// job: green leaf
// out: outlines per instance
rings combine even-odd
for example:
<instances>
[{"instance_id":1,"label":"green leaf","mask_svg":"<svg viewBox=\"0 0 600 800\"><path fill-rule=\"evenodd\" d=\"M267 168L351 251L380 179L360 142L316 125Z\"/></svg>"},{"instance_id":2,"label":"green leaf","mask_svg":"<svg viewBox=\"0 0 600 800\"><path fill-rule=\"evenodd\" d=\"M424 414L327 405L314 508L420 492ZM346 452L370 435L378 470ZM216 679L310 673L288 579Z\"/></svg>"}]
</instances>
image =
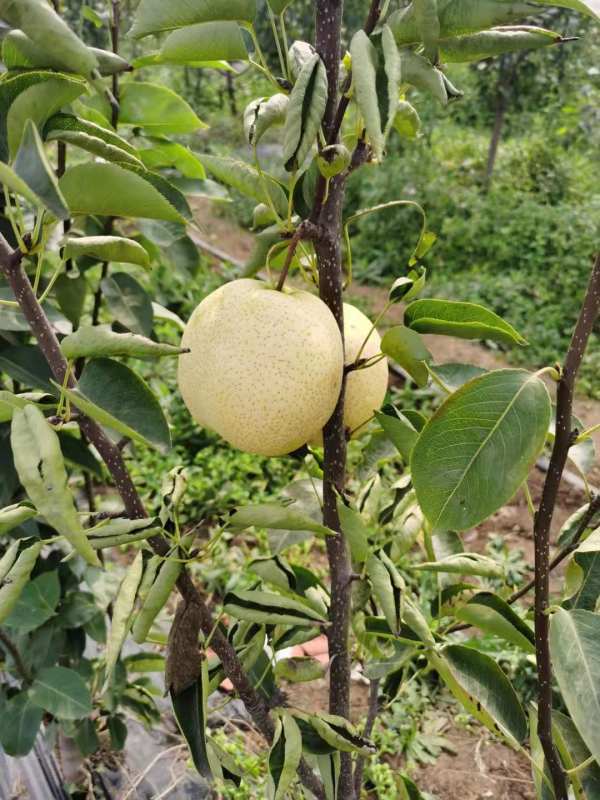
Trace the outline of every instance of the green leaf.
<instances>
[{"instance_id":1,"label":"green leaf","mask_svg":"<svg viewBox=\"0 0 600 800\"><path fill-rule=\"evenodd\" d=\"M284 124L289 103L289 96L279 93L269 97L260 97L250 102L246 108L243 115L244 125L244 132L246 140L250 145L258 144L264 133L273 126ZM268 212L268 207L262 205ZM272 217L269 222L273 221Z\"/></svg>"},{"instance_id":2,"label":"green leaf","mask_svg":"<svg viewBox=\"0 0 600 800\"><path fill-rule=\"evenodd\" d=\"M15 504L0 510L0 536L3 536L30 519L36 516L36 510L28 506L19 504Z\"/></svg>"},{"instance_id":3,"label":"green leaf","mask_svg":"<svg viewBox=\"0 0 600 800\"><path fill-rule=\"evenodd\" d=\"M456 37L440 41L440 55L443 62L450 63L478 61L510 53L537 49L560 43L562 39L561 35L548 30L529 26L520 26L479 32L474 34Z\"/></svg>"},{"instance_id":4,"label":"green leaf","mask_svg":"<svg viewBox=\"0 0 600 800\"><path fill-rule=\"evenodd\" d=\"M417 111L412 104L405 100L398 101L396 115L393 121L393 126L400 136L411 140L417 138L421 128L421 120Z\"/></svg>"},{"instance_id":5,"label":"green leaf","mask_svg":"<svg viewBox=\"0 0 600 800\"><path fill-rule=\"evenodd\" d=\"M458 608L455 613L456 618L515 645L526 652L535 653L534 635L532 630L507 602L497 595L490 592L482 592L477 594L465 605Z\"/></svg>"},{"instance_id":6,"label":"green leaf","mask_svg":"<svg viewBox=\"0 0 600 800\"><path fill-rule=\"evenodd\" d=\"M66 389L65 393L78 408L101 424L133 440L151 447L155 447L161 452L167 452L171 446L171 439L168 425L159 403L145 382L124 364L107 358L99 358L91 361L86 364L77 389Z\"/></svg>"},{"instance_id":7,"label":"green leaf","mask_svg":"<svg viewBox=\"0 0 600 800\"><path fill-rule=\"evenodd\" d=\"M78 515L73 496L68 486L68 479L57 434L48 423L43 414L36 406L30 404L23 409L16 409L13 414L11 429L11 443L15 466L24 489L37 510L58 533L64 536L74 549L90 564L94 566L100 565L97 555L90 546Z\"/></svg>"},{"instance_id":8,"label":"green leaf","mask_svg":"<svg viewBox=\"0 0 600 800\"><path fill-rule=\"evenodd\" d=\"M387 96L388 100L387 117L384 132L386 138L396 121L399 99L401 72L401 63L400 54L392 32L388 25L384 25L381 38L384 57L384 67L387 79Z\"/></svg>"},{"instance_id":9,"label":"green leaf","mask_svg":"<svg viewBox=\"0 0 600 800\"><path fill-rule=\"evenodd\" d=\"M420 38L424 45L424 54L432 63L436 63L438 55L438 43L440 32L440 25L437 4L437 0L413 0L416 22Z\"/></svg>"},{"instance_id":10,"label":"green leaf","mask_svg":"<svg viewBox=\"0 0 600 800\"><path fill-rule=\"evenodd\" d=\"M527 736L527 719L514 688L504 673L492 658L471 648L460 645L449 645L438 652L429 653L429 657L433 665L456 698L468 712L492 732L501 734L514 746L518 746Z\"/></svg>"},{"instance_id":11,"label":"green leaf","mask_svg":"<svg viewBox=\"0 0 600 800\"><path fill-rule=\"evenodd\" d=\"M395 326L387 331L382 339L381 348L383 353L394 360L406 371L419 387L427 385L429 375L426 365L433 358L419 334L404 326Z\"/></svg>"},{"instance_id":12,"label":"green leaf","mask_svg":"<svg viewBox=\"0 0 600 800\"><path fill-rule=\"evenodd\" d=\"M172 558L165 560L160 564L151 560L149 563L140 588L140 600L142 600L142 607L136 617L133 626L133 638L138 644L142 644L146 639L154 621L167 602L174 588L183 566L179 559L180 553L176 550Z\"/></svg>"},{"instance_id":13,"label":"green leaf","mask_svg":"<svg viewBox=\"0 0 600 800\"><path fill-rule=\"evenodd\" d=\"M38 198L31 188L11 167L0 161L0 183L10 191L18 195L26 200L34 206L43 205L41 198Z\"/></svg>"},{"instance_id":14,"label":"green leaf","mask_svg":"<svg viewBox=\"0 0 600 800\"><path fill-rule=\"evenodd\" d=\"M308 515L295 509L292 505L285 506L274 504L260 504L239 508L229 517L228 522L231 527L242 529L254 526L267 529L301 531L311 531L319 535L327 536L332 534L331 530L325 526L315 521Z\"/></svg>"},{"instance_id":15,"label":"green leaf","mask_svg":"<svg viewBox=\"0 0 600 800\"><path fill-rule=\"evenodd\" d=\"M167 5L161 0L141 0L136 13L135 22L129 34L134 38L139 38L162 31L172 30L201 22L216 21L235 21L252 23L256 15L256 0L198 0L192 4L186 0L170 0Z\"/></svg>"},{"instance_id":16,"label":"green leaf","mask_svg":"<svg viewBox=\"0 0 600 800\"><path fill-rule=\"evenodd\" d=\"M365 32L361 30L353 36L350 46L350 51L352 59L352 73L356 102L363 118L366 130L376 159L381 161L385 142L382 130L382 124L377 95L376 77L377 67L377 53L374 46Z\"/></svg>"},{"instance_id":17,"label":"green leaf","mask_svg":"<svg viewBox=\"0 0 600 800\"><path fill-rule=\"evenodd\" d=\"M401 70L402 82L410 84L421 91L431 94L441 105L446 106L449 102L462 96L462 92L458 91L450 82L443 72L434 66L423 56L409 50L401 50Z\"/></svg>"},{"instance_id":18,"label":"green leaf","mask_svg":"<svg viewBox=\"0 0 600 800\"><path fill-rule=\"evenodd\" d=\"M52 374L44 356L39 348L33 345L14 345L0 349L0 369L13 379L28 386L46 392L53 391L51 384Z\"/></svg>"},{"instance_id":19,"label":"green leaf","mask_svg":"<svg viewBox=\"0 0 600 800\"><path fill-rule=\"evenodd\" d=\"M120 93L120 101L119 124L137 126L156 134L182 134L191 133L206 126L198 117L186 101L166 86L138 81L133 81L123 84Z\"/></svg>"},{"instance_id":20,"label":"green leaf","mask_svg":"<svg viewBox=\"0 0 600 800\"><path fill-rule=\"evenodd\" d=\"M454 391L458 389L466 383L474 378L484 375L487 370L470 364L452 363L447 364L437 365L434 367L436 375L442 380L447 387Z\"/></svg>"},{"instance_id":21,"label":"green leaf","mask_svg":"<svg viewBox=\"0 0 600 800\"><path fill-rule=\"evenodd\" d=\"M553 711L552 718L552 724L555 743L566 769L575 769L590 759L590 753L578 732L572 720L561 712ZM571 775L571 781L577 780L581 788L580 793L583 800L592 800L600 795L600 767L597 762L592 762L584 769L577 769L576 775Z\"/></svg>"},{"instance_id":22,"label":"green leaf","mask_svg":"<svg viewBox=\"0 0 600 800\"><path fill-rule=\"evenodd\" d=\"M66 114L56 114L45 124L44 137L46 141L61 141L68 145L72 145L98 156L107 161L138 166L142 165L135 148L131 147L127 141L113 132L95 123Z\"/></svg>"},{"instance_id":23,"label":"green leaf","mask_svg":"<svg viewBox=\"0 0 600 800\"><path fill-rule=\"evenodd\" d=\"M128 63L125 59L109 50L105 50L93 47L89 48L97 60L99 72L103 76L110 76L119 74L128 71L132 70L132 65Z\"/></svg>"},{"instance_id":24,"label":"green leaf","mask_svg":"<svg viewBox=\"0 0 600 800\"><path fill-rule=\"evenodd\" d=\"M350 166L352 158L350 151L342 144L333 144L322 148L316 159L319 171L324 178L329 179L343 172Z\"/></svg>"},{"instance_id":25,"label":"green leaf","mask_svg":"<svg viewBox=\"0 0 600 800\"><path fill-rule=\"evenodd\" d=\"M10 698L3 707L2 714L3 723L0 729L0 742L6 754L13 757L22 757L27 755L32 749L41 726L44 713L42 709L33 704L27 691L22 691Z\"/></svg>"},{"instance_id":26,"label":"green leaf","mask_svg":"<svg viewBox=\"0 0 600 800\"><path fill-rule=\"evenodd\" d=\"M58 59L55 54L40 46L40 42L35 42L21 30L13 29L5 36L2 42L2 61L8 70L25 69L50 69L70 71L64 64L63 60L59 55ZM117 74L132 69L127 61L111 51L90 47L89 50L92 56L96 58L99 72L102 76ZM89 11L90 6L83 7Z\"/></svg>"},{"instance_id":27,"label":"green leaf","mask_svg":"<svg viewBox=\"0 0 600 800\"><path fill-rule=\"evenodd\" d=\"M60 585L57 572L53 571L42 574L30 581L30 574L35 562L36 550L39 554L39 545L34 545L22 553L24 569L22 574L25 578L19 594L13 606L9 616L5 619L3 624L16 630L21 634L27 633L40 627L56 614L56 608L60 599ZM12 580L9 573L7 580Z\"/></svg>"},{"instance_id":28,"label":"green leaf","mask_svg":"<svg viewBox=\"0 0 600 800\"><path fill-rule=\"evenodd\" d=\"M101 287L108 309L115 320L135 334L147 337L151 335L152 331L154 318L151 299L141 285L130 275L124 272L117 272L101 280Z\"/></svg>"},{"instance_id":29,"label":"green leaf","mask_svg":"<svg viewBox=\"0 0 600 800\"><path fill-rule=\"evenodd\" d=\"M435 562L425 562L413 565L411 568L416 570L455 574L469 576L481 576L491 578L500 578L504 576L504 571L501 565L489 557L474 553L460 553L447 556L447 557Z\"/></svg>"},{"instance_id":30,"label":"green leaf","mask_svg":"<svg viewBox=\"0 0 600 800\"><path fill-rule=\"evenodd\" d=\"M407 326L421 333L429 333L453 336L466 339L489 339L503 343L525 345L526 341L516 330L497 315L480 305L464 302L430 299L416 300L406 308L404 320Z\"/></svg>"},{"instance_id":31,"label":"green leaf","mask_svg":"<svg viewBox=\"0 0 600 800\"><path fill-rule=\"evenodd\" d=\"M104 479L104 474L100 463L92 454L88 446L80 439L66 431L60 431L58 435L60 442L60 448L66 462L70 464L94 475L100 480Z\"/></svg>"},{"instance_id":32,"label":"green leaf","mask_svg":"<svg viewBox=\"0 0 600 800\"><path fill-rule=\"evenodd\" d=\"M370 533L363 519L359 513L345 504L339 497L337 503L338 514L342 531L350 547L352 558L356 563L364 563L370 554L369 537Z\"/></svg>"},{"instance_id":33,"label":"green leaf","mask_svg":"<svg viewBox=\"0 0 600 800\"><path fill-rule=\"evenodd\" d=\"M60 308L73 327L78 327L85 307L86 297L88 293L89 286L85 276L76 270L69 270L59 276L54 285L54 294L57 302Z\"/></svg>"},{"instance_id":34,"label":"green leaf","mask_svg":"<svg viewBox=\"0 0 600 800\"><path fill-rule=\"evenodd\" d=\"M427 270L422 267L417 270L411 270L408 274L397 279L392 286L389 293L389 300L395 303L401 301L408 302L418 295L423 289L426 283Z\"/></svg>"},{"instance_id":35,"label":"green leaf","mask_svg":"<svg viewBox=\"0 0 600 800\"><path fill-rule=\"evenodd\" d=\"M38 129L42 129L47 120L64 106L73 101L85 91L85 83L77 78L53 73L36 73L40 76L40 81L23 89L13 101L6 116L7 143L10 156L14 158L20 145L24 130L28 120L32 120Z\"/></svg>"},{"instance_id":36,"label":"green leaf","mask_svg":"<svg viewBox=\"0 0 600 800\"><path fill-rule=\"evenodd\" d=\"M321 663L318 659L310 657L291 657L280 659L276 662L274 673L277 678L292 683L299 683L310 682L324 677L328 668L327 664Z\"/></svg>"},{"instance_id":37,"label":"green leaf","mask_svg":"<svg viewBox=\"0 0 600 800\"><path fill-rule=\"evenodd\" d=\"M508 501L522 484L543 448L551 413L550 399L545 385L537 376L522 370L496 370L470 381L447 399L425 426L412 453L411 466L414 485L420 505L435 530L465 530L482 522Z\"/></svg>"},{"instance_id":38,"label":"green leaf","mask_svg":"<svg viewBox=\"0 0 600 800\"><path fill-rule=\"evenodd\" d=\"M395 635L399 635L401 627L402 615L402 594L405 589L404 581L391 561L384 551L380 550L378 554L372 554L366 559L365 569L373 590L373 594L380 606L391 630Z\"/></svg>"},{"instance_id":39,"label":"green leaf","mask_svg":"<svg viewBox=\"0 0 600 800\"><path fill-rule=\"evenodd\" d=\"M361 754L367 756L372 755L375 751L374 745L367 739L359 734L357 730L348 720L341 716L320 712L316 714L309 714L293 709L293 715L295 719L309 724L321 739L334 750Z\"/></svg>"},{"instance_id":40,"label":"green leaf","mask_svg":"<svg viewBox=\"0 0 600 800\"><path fill-rule=\"evenodd\" d=\"M284 134L283 157L286 171L295 171L301 167L316 141L327 104L328 90L327 72L319 55L315 54L302 68L292 90L287 111Z\"/></svg>"},{"instance_id":41,"label":"green leaf","mask_svg":"<svg viewBox=\"0 0 600 800\"><path fill-rule=\"evenodd\" d=\"M144 177L121 166L109 163L85 163L69 168L59 182L59 186L73 215L93 215L156 219L182 223L186 221L181 213L147 179L154 173L149 173Z\"/></svg>"},{"instance_id":42,"label":"green leaf","mask_svg":"<svg viewBox=\"0 0 600 800\"><path fill-rule=\"evenodd\" d=\"M580 735L596 761L600 763L600 683L598 679L600 672L600 616L591 612L582 610L567 611L560 609L553 614L550 625L550 646L554 670L564 701Z\"/></svg>"},{"instance_id":43,"label":"green leaf","mask_svg":"<svg viewBox=\"0 0 600 800\"><path fill-rule=\"evenodd\" d=\"M399 412L392 406L387 406L380 412L375 412L375 416L387 437L395 446L405 462L409 462L411 453L418 438L418 433L413 424L404 415Z\"/></svg>"},{"instance_id":44,"label":"green leaf","mask_svg":"<svg viewBox=\"0 0 600 800\"><path fill-rule=\"evenodd\" d=\"M82 257L88 257L99 261L128 263L138 265L146 269L150 269L150 258L146 249L135 240L114 236L87 236L78 238L71 237L66 240L62 254L64 259L76 259Z\"/></svg>"},{"instance_id":45,"label":"green leaf","mask_svg":"<svg viewBox=\"0 0 600 800\"><path fill-rule=\"evenodd\" d=\"M138 150L125 139L108 126L103 126L88 120L77 117L71 114L59 113L51 117L46 123L44 129L44 139L60 139L63 134L81 134L92 139L99 139L116 151L121 151L120 160L125 161L129 160L133 163L139 163ZM83 143L78 145L88 150ZM78 139L73 140L76 144Z\"/></svg>"},{"instance_id":46,"label":"green leaf","mask_svg":"<svg viewBox=\"0 0 600 800\"><path fill-rule=\"evenodd\" d=\"M248 54L239 25L235 22L227 21L207 22L192 25L175 31L168 35L161 47L156 63L171 64L185 64L193 66L207 62L228 61L248 61Z\"/></svg>"},{"instance_id":47,"label":"green leaf","mask_svg":"<svg viewBox=\"0 0 600 800\"><path fill-rule=\"evenodd\" d=\"M165 343L159 343L140 335L129 333L115 333L108 324L100 326L82 326L74 333L64 338L61 342L61 349L67 360L74 360L81 357L89 358L103 356L112 357L156 358L177 355L185 351L176 346Z\"/></svg>"},{"instance_id":48,"label":"green leaf","mask_svg":"<svg viewBox=\"0 0 600 800\"><path fill-rule=\"evenodd\" d=\"M123 659L123 663L128 672L137 673L163 673L165 668L165 657L159 653L147 652L144 651L130 655Z\"/></svg>"},{"instance_id":49,"label":"green leaf","mask_svg":"<svg viewBox=\"0 0 600 800\"><path fill-rule=\"evenodd\" d=\"M25 126L21 143L14 162L14 171L33 191L45 207L60 219L68 219L70 215L64 199L58 187L58 182L46 156L38 131L32 120L28 120Z\"/></svg>"},{"instance_id":50,"label":"green leaf","mask_svg":"<svg viewBox=\"0 0 600 800\"><path fill-rule=\"evenodd\" d=\"M230 614L238 619L259 623L306 626L317 626L326 622L326 617L318 612L312 607L297 600L274 593L258 591L237 590L227 594L224 599L223 609L225 613Z\"/></svg>"},{"instance_id":51,"label":"green leaf","mask_svg":"<svg viewBox=\"0 0 600 800\"><path fill-rule=\"evenodd\" d=\"M491 0L485 3L478 0L453 0L438 4L440 27L440 36L444 39L455 36L489 29L497 25L503 25L520 19L532 13L532 4L525 2L504 2L504 0ZM409 6L398 10L389 16L388 22L399 45L420 42L420 35L415 4L411 2ZM561 3L557 3L552 2L553 6Z\"/></svg>"},{"instance_id":52,"label":"green leaf","mask_svg":"<svg viewBox=\"0 0 600 800\"><path fill-rule=\"evenodd\" d=\"M152 147L139 151L139 155L142 162L147 168L153 170L165 167L174 167L185 177L205 182L206 174L202 163L190 149L179 143L164 141L157 139L151 139ZM184 194L188 193L182 190Z\"/></svg>"},{"instance_id":53,"label":"green leaf","mask_svg":"<svg viewBox=\"0 0 600 800\"><path fill-rule=\"evenodd\" d=\"M110 632L108 638L106 651L105 686L112 682L113 673L123 645L129 631L131 624L136 596L143 572L143 554L140 549L135 558L127 570L120 585L113 607Z\"/></svg>"},{"instance_id":54,"label":"green leaf","mask_svg":"<svg viewBox=\"0 0 600 800\"><path fill-rule=\"evenodd\" d=\"M60 68L89 77L98 64L93 53L70 29L50 5L42 0L0 0L0 17L9 23L11 27L21 29L34 43L51 56Z\"/></svg>"},{"instance_id":55,"label":"green leaf","mask_svg":"<svg viewBox=\"0 0 600 800\"><path fill-rule=\"evenodd\" d=\"M256 169L240 160L226 157L220 157L201 153L200 158L205 168L218 180L234 188L243 194L269 206L273 205L280 216L286 217L288 204L286 195L280 184L271 176L263 172L264 182Z\"/></svg>"},{"instance_id":56,"label":"green leaf","mask_svg":"<svg viewBox=\"0 0 600 800\"><path fill-rule=\"evenodd\" d=\"M276 721L275 733L268 759L270 789L274 800L284 800L287 792L297 780L300 761L302 754L302 737L296 721L289 713L282 711Z\"/></svg>"},{"instance_id":57,"label":"green leaf","mask_svg":"<svg viewBox=\"0 0 600 800\"><path fill-rule=\"evenodd\" d=\"M540 5L546 5L557 6L572 9L581 13L600 19L600 0L531 0Z\"/></svg>"},{"instance_id":58,"label":"green leaf","mask_svg":"<svg viewBox=\"0 0 600 800\"><path fill-rule=\"evenodd\" d=\"M213 779L207 751L206 729L208 714L207 702L208 688L208 670L206 658L202 658L201 673L198 680L177 694L172 689L170 692L174 713L178 724L187 742L194 765L199 773L208 779Z\"/></svg>"},{"instance_id":59,"label":"green leaf","mask_svg":"<svg viewBox=\"0 0 600 800\"><path fill-rule=\"evenodd\" d=\"M293 0L268 0L268 4L273 12L278 15L283 13Z\"/></svg>"},{"instance_id":60,"label":"green leaf","mask_svg":"<svg viewBox=\"0 0 600 800\"><path fill-rule=\"evenodd\" d=\"M31 702L60 719L72 720L81 719L92 712L92 704L90 692L82 677L74 670L59 666L43 669L37 676L32 685L30 692L30 698Z\"/></svg>"}]
</instances>

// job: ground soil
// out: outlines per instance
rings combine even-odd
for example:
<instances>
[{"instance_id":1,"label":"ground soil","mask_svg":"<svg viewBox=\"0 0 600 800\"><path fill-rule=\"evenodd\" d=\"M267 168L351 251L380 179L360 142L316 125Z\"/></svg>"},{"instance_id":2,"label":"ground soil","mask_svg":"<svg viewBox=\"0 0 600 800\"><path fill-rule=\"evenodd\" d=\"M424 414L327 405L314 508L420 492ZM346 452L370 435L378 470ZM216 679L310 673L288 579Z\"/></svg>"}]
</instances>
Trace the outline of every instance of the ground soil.
<instances>
[{"instance_id":1,"label":"ground soil","mask_svg":"<svg viewBox=\"0 0 600 800\"><path fill-rule=\"evenodd\" d=\"M439 800L533 800L535 795L529 762L526 757L495 741L484 731L475 727L468 731L451 723L443 735L452 743L453 753L442 753L434 765L422 767L415 777L420 788L431 793ZM520 494L483 524L464 537L469 550L483 551L492 535L501 534L510 547L522 550L528 563L533 564L532 520L524 494ZM202 229L201 238L214 247L225 250L237 261L245 261L253 248L253 237L205 201L196 201L195 210ZM439 336L428 336L427 344L437 363L463 362L490 369L509 366L503 356L476 343ZM289 687L289 700L306 710L327 708L328 686L327 678L310 684ZM552 529L553 541L567 517L585 501L581 489L565 481L561 489ZM387 292L382 288L353 285L348 293L369 305L374 317L386 304ZM600 403L585 397L577 397L574 411L587 428L600 422ZM354 682L352 688L352 716L355 721L365 717L367 709L367 687L359 682ZM545 475L537 466L532 472L529 483L534 503L540 499ZM387 318L388 324L402 322L402 306L395 306ZM600 486L600 465L596 465L589 478L592 486ZM595 437L596 448L600 451L600 430ZM555 587L560 577L560 569L554 577Z\"/></svg>"}]
</instances>

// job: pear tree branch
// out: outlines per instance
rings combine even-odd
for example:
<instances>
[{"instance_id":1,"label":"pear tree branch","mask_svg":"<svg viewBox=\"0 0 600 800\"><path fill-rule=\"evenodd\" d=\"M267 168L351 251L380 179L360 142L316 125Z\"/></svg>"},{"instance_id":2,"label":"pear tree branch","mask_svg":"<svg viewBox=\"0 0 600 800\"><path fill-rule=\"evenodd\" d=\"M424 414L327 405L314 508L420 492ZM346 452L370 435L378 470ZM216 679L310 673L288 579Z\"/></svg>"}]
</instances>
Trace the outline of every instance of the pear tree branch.
<instances>
[{"instance_id":1,"label":"pear tree branch","mask_svg":"<svg viewBox=\"0 0 600 800\"><path fill-rule=\"evenodd\" d=\"M206 637L212 635L211 644L222 663L226 675L231 681L258 729L268 742L273 739L274 725L266 702L254 689L233 647L224 634L216 627L205 596L194 584L188 571L183 569L176 585L185 603L198 606L202 631ZM34 293L30 282L22 266L23 254L18 250L13 251L0 233L0 268L6 277L23 314L57 382L76 389L77 384L62 353L58 340L46 315ZM132 519L148 517L145 507L128 471L122 452L107 436L102 428L94 420L81 413L76 419L82 431L104 460L123 502L127 515ZM304 785L320 800L325 800L324 788L309 766L303 760L299 767L299 774ZM170 549L167 540L162 536L154 536L148 540L155 553L162 556L168 555Z\"/></svg>"},{"instance_id":2,"label":"pear tree branch","mask_svg":"<svg viewBox=\"0 0 600 800\"><path fill-rule=\"evenodd\" d=\"M555 440L540 504L534 522L535 560L535 638L538 675L538 734L553 782L556 800L568 800L568 795L565 774L553 742L552 727L552 669L549 639L550 530L558 498L558 494L569 451L577 436L572 429L572 414L576 378L596 321L600 314L600 254L595 261L588 287L567 354L558 387Z\"/></svg>"}]
</instances>

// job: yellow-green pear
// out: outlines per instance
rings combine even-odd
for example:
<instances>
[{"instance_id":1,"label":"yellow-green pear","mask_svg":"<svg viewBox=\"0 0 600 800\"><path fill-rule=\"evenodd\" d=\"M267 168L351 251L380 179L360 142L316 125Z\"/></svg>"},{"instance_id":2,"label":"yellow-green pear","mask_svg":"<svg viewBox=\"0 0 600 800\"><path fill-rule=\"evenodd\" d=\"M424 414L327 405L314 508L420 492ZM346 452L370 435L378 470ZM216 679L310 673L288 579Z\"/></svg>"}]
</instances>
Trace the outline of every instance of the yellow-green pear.
<instances>
[{"instance_id":1,"label":"yellow-green pear","mask_svg":"<svg viewBox=\"0 0 600 800\"><path fill-rule=\"evenodd\" d=\"M344 423L346 429L359 434L373 415L374 411L379 410L383 404L388 387L389 375L387 359L385 358L375 364L364 369L350 372L347 379L345 404ZM360 356L361 360L368 359L381 353L381 339L368 317L355 307L349 304L344 304L345 364L353 364L367 336L368 338Z\"/></svg>"},{"instance_id":2,"label":"yellow-green pear","mask_svg":"<svg viewBox=\"0 0 600 800\"><path fill-rule=\"evenodd\" d=\"M250 279L239 279L224 285L206 297L193 312L182 337L182 346L191 351L180 356L178 378L180 390L191 415L200 425L213 429L232 445L247 452L271 456L282 455L296 450L306 442L311 432L320 429L333 413L340 391L343 372L343 348L340 333L332 313L319 298L305 291L293 289L278 291L263 282Z\"/></svg>"},{"instance_id":3,"label":"yellow-green pear","mask_svg":"<svg viewBox=\"0 0 600 800\"><path fill-rule=\"evenodd\" d=\"M372 418L374 411L379 410L383 404L388 386L389 374L387 360L385 358L373 365L363 369L350 372L347 378L345 399L344 428L357 436L365 431L367 422ZM361 349L360 360L368 359L381 353L381 339L369 318L351 304L344 304L345 365L354 364ZM323 444L322 431L318 430L309 438L309 443L319 447Z\"/></svg>"}]
</instances>

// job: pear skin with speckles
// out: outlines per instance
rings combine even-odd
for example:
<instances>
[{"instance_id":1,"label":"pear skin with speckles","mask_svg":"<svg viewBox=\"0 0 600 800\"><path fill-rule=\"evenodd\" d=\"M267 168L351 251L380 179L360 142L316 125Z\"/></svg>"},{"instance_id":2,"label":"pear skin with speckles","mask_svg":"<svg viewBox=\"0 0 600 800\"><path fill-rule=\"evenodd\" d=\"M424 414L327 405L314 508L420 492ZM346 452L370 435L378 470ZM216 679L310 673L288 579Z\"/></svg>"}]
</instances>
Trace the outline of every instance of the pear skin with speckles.
<instances>
[{"instance_id":1,"label":"pear skin with speckles","mask_svg":"<svg viewBox=\"0 0 600 800\"><path fill-rule=\"evenodd\" d=\"M346 385L344 415L344 428L355 436L359 436L366 431L367 425L375 411L379 410L383 404L388 389L389 375L387 359L384 359L366 368L350 372L347 378ZM381 353L381 337L367 316L351 304L344 304L344 328L345 364L349 365L355 362L362 347L361 360L371 358ZM314 446L323 446L322 430L315 430L308 441Z\"/></svg>"},{"instance_id":2,"label":"pear skin with speckles","mask_svg":"<svg viewBox=\"0 0 600 800\"><path fill-rule=\"evenodd\" d=\"M385 358L375 364L364 369L352 372L347 377L344 420L345 428L359 434L366 429L366 424L382 406L387 392L389 380L388 360ZM368 338L361 354L361 359L369 359L381 353L381 337L367 316L351 304L344 304L345 364L353 364L367 336Z\"/></svg>"},{"instance_id":3,"label":"pear skin with speckles","mask_svg":"<svg viewBox=\"0 0 600 800\"><path fill-rule=\"evenodd\" d=\"M214 430L233 446L246 452L268 456L280 456L294 451L306 443L310 433L323 427L333 413L341 387L344 361L342 339L333 314L319 298L305 291L294 289L279 291L258 280L240 279L223 285L204 299L194 311L183 334L181 346L190 350L179 357L178 382L182 396L193 418L200 425Z\"/></svg>"}]
</instances>

